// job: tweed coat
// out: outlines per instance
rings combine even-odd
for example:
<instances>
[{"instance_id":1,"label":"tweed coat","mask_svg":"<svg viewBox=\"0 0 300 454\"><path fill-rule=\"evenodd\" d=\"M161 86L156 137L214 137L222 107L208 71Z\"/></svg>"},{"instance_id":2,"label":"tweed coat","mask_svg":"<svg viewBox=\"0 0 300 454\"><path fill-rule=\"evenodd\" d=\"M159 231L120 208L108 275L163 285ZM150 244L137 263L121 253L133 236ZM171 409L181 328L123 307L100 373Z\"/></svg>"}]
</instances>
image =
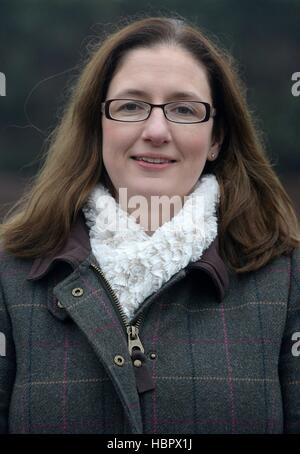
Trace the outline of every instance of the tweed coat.
<instances>
[{"instance_id":1,"label":"tweed coat","mask_svg":"<svg viewBox=\"0 0 300 454\"><path fill-rule=\"evenodd\" d=\"M175 275L156 293L145 300L136 312L132 325L142 316L138 334L145 351L134 350L135 356L129 354L126 327L103 278L92 265L95 259L90 249L88 231L81 213L73 227L66 246L55 256L30 260L15 258L2 250L0 258L0 346L0 433L95 433L99 434L146 433L156 434L233 433L300 433L300 324L300 253L298 249L290 256L279 257L257 271L241 275L229 273L219 255L216 240L199 261L189 265Z\"/></svg>"}]
</instances>

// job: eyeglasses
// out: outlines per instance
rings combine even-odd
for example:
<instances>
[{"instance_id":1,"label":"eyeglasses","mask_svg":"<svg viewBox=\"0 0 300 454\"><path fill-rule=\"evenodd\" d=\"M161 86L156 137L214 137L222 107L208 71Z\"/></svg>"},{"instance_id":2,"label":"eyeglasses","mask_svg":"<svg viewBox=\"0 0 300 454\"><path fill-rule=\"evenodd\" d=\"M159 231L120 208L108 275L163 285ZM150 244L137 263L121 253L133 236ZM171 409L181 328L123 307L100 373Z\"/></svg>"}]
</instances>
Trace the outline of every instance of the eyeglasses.
<instances>
[{"instance_id":1,"label":"eyeglasses","mask_svg":"<svg viewBox=\"0 0 300 454\"><path fill-rule=\"evenodd\" d=\"M130 99L112 99L101 103L101 111L105 114L106 118L117 121L126 122L137 122L147 120L151 114L153 108L156 107L162 108L166 119L172 122L186 124L207 122L210 118L216 116L216 111L209 103L197 101L182 101L170 102L163 104L154 104L142 101Z\"/></svg>"}]
</instances>

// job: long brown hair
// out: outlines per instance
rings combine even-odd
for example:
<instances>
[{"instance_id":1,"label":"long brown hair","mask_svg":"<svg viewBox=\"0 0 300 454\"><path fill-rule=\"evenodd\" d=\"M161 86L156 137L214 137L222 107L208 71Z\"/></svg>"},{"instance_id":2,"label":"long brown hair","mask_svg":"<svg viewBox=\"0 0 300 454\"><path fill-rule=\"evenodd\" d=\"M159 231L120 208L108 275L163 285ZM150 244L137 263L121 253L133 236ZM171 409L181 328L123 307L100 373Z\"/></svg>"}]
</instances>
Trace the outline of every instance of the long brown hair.
<instances>
[{"instance_id":1,"label":"long brown hair","mask_svg":"<svg viewBox=\"0 0 300 454\"><path fill-rule=\"evenodd\" d=\"M50 137L48 150L44 164L31 186L9 212L1 226L1 239L4 249L17 257L30 258L56 253L64 244L69 234L71 226L94 186L100 181L107 185L107 175L102 163L102 138L100 105L105 99L109 84L121 60L129 50L139 47L153 47L157 45L175 45L187 50L205 66L213 97L213 104L217 109L217 115L214 121L213 135L216 140L222 139L222 146L217 160L207 164L203 172L213 172L219 181L221 194L219 210L219 243L221 255L230 267L238 273L258 269L276 256L289 253L300 243L299 224L290 200L267 158L247 106L244 91L231 57L211 42L197 27L177 18L151 17L133 21L111 34L91 52L71 95L59 124Z\"/></svg>"}]
</instances>

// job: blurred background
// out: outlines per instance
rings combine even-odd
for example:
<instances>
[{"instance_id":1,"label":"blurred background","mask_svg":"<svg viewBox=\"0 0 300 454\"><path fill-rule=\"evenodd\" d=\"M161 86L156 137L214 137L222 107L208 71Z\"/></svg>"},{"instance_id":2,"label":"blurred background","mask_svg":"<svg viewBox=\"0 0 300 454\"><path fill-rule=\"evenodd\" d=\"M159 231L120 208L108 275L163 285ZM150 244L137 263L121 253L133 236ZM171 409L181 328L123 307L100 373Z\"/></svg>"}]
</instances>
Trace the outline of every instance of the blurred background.
<instances>
[{"instance_id":1,"label":"blurred background","mask_svg":"<svg viewBox=\"0 0 300 454\"><path fill-rule=\"evenodd\" d=\"M0 71L6 75L6 96L0 96L0 220L11 205L19 198L29 179L36 174L42 163L42 156L46 149L46 139L56 125L68 96L69 89L79 73L90 45L103 37L129 16L152 15L181 15L200 27L220 46L228 50L238 62L242 79L247 87L247 100L257 124L262 131L268 155L276 171L295 204L297 211L300 216L300 200L299 187L300 165L299 135L300 125L300 96L292 95L292 75L300 70L300 0L190 0L180 1L154 0L150 1L136 0L0 0Z\"/></svg>"}]
</instances>

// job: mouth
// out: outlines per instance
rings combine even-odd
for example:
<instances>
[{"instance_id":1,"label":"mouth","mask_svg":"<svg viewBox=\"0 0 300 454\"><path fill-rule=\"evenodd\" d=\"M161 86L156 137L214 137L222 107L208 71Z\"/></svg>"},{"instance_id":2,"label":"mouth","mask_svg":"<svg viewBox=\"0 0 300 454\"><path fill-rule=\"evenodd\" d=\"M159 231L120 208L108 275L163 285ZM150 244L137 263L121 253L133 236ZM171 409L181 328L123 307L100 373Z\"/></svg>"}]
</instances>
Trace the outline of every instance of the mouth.
<instances>
[{"instance_id":1,"label":"mouth","mask_svg":"<svg viewBox=\"0 0 300 454\"><path fill-rule=\"evenodd\" d=\"M164 158L160 158L140 157L131 157L132 160L136 161L137 164L141 167L151 169L162 169L170 166L177 162L176 160L168 159Z\"/></svg>"}]
</instances>

